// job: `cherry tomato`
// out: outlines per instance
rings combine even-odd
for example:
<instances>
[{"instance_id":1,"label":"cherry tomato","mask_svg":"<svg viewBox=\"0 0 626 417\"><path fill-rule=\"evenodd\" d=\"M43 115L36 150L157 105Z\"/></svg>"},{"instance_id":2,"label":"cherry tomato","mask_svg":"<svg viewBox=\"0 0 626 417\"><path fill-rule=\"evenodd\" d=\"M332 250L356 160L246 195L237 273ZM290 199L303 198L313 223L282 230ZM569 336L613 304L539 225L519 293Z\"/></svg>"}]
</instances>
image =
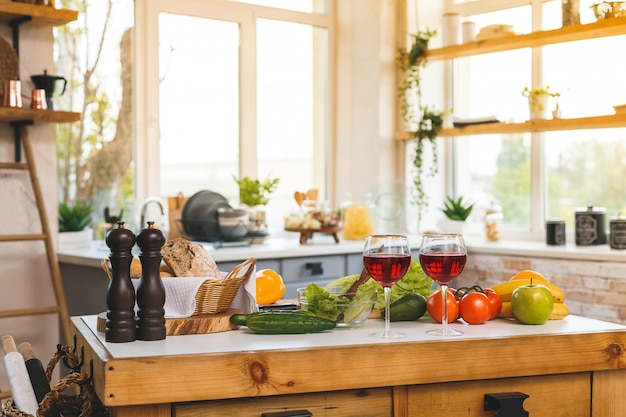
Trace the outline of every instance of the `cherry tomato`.
<instances>
[{"instance_id":1,"label":"cherry tomato","mask_svg":"<svg viewBox=\"0 0 626 417\"><path fill-rule=\"evenodd\" d=\"M499 294L494 290L490 288L486 288L482 290L487 296L490 302L492 310L491 311L491 319L495 318L500 314L502 307L502 300Z\"/></svg>"},{"instance_id":2,"label":"cherry tomato","mask_svg":"<svg viewBox=\"0 0 626 417\"><path fill-rule=\"evenodd\" d=\"M430 316L440 324L442 321L442 301L441 290L438 290L429 297L427 301L427 310ZM454 290L448 288L447 294L448 316L448 323L456 321L459 314L459 304L454 295Z\"/></svg>"},{"instance_id":3,"label":"cherry tomato","mask_svg":"<svg viewBox=\"0 0 626 417\"><path fill-rule=\"evenodd\" d=\"M471 292L466 294L465 294L459 303L459 312L462 319L469 324L481 324L486 322L491 319L492 310L491 303L487 295L481 292Z\"/></svg>"}]
</instances>

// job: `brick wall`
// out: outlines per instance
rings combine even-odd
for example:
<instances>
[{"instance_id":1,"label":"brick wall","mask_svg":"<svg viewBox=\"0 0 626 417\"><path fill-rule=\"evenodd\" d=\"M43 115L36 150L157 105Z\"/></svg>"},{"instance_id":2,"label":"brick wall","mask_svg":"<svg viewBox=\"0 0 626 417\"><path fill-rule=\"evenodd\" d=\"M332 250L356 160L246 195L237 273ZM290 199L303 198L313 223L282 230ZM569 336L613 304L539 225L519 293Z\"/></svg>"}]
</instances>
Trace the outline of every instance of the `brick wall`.
<instances>
[{"instance_id":1,"label":"brick wall","mask_svg":"<svg viewBox=\"0 0 626 417\"><path fill-rule=\"evenodd\" d=\"M531 258L499 255L471 254L468 258L468 262L462 276L453 282L454 287L474 285L489 286L508 279L519 271L527 269L534 270L541 273L550 281L562 288L566 297L565 301L572 314L618 323L626 324L626 263L614 262L603 262Z\"/></svg>"}]
</instances>

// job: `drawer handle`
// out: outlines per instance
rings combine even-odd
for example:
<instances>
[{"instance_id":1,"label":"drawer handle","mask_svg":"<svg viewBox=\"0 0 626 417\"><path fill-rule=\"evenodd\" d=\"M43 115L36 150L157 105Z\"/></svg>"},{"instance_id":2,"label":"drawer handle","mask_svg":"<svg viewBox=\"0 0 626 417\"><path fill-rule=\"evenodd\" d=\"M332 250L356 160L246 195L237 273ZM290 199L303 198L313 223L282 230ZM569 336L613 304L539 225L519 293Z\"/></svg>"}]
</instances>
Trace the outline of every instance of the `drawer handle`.
<instances>
[{"instance_id":1,"label":"drawer handle","mask_svg":"<svg viewBox=\"0 0 626 417\"><path fill-rule=\"evenodd\" d=\"M322 275L324 272L321 262L308 262L306 263L305 264L305 269L310 270L312 276L313 275Z\"/></svg>"},{"instance_id":2,"label":"drawer handle","mask_svg":"<svg viewBox=\"0 0 626 417\"><path fill-rule=\"evenodd\" d=\"M264 413L260 416L262 417L309 417L313 416L313 414L307 410L290 410L292 411L287 411L268 413Z\"/></svg>"},{"instance_id":3,"label":"drawer handle","mask_svg":"<svg viewBox=\"0 0 626 417\"><path fill-rule=\"evenodd\" d=\"M506 393L486 394L484 396L484 411L497 410L494 416L497 417L528 417L529 413L523 408L523 403L525 399L529 397L529 395L519 392L504 392Z\"/></svg>"}]
</instances>

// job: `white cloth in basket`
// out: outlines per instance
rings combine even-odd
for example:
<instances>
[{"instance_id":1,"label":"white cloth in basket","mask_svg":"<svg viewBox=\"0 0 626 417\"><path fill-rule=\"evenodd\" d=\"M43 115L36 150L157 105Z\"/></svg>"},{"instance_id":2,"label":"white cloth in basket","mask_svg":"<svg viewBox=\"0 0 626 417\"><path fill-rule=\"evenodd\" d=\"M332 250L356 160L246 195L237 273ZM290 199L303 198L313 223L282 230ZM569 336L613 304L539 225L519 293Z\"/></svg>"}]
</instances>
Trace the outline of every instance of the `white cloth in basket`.
<instances>
[{"instance_id":1,"label":"white cloth in basket","mask_svg":"<svg viewBox=\"0 0 626 417\"><path fill-rule=\"evenodd\" d=\"M184 318L191 317L195 311L196 303L195 297L202 283L207 280L223 279L227 273L222 271L220 277L186 277L164 278L162 279L165 289L166 297L164 306L165 314L165 318ZM256 297L256 265L247 265L248 269L250 267L254 268L250 275L250 277L239 289L231 305L231 308L241 310L245 313L250 313L257 310ZM243 268L236 277L241 277L247 272L247 268ZM140 279L131 279L136 290L139 283Z\"/></svg>"}]
</instances>

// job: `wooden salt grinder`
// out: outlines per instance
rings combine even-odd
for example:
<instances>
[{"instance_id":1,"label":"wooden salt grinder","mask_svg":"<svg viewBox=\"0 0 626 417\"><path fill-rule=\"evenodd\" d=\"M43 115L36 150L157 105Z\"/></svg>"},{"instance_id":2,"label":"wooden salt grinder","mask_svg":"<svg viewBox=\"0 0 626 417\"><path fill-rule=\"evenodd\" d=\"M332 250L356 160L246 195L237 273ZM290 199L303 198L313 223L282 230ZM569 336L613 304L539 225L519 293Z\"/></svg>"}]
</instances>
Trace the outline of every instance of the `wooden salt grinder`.
<instances>
[{"instance_id":1,"label":"wooden salt grinder","mask_svg":"<svg viewBox=\"0 0 626 417\"><path fill-rule=\"evenodd\" d=\"M135 303L135 291L130 278L130 267L133 257L131 252L136 240L134 233L124 227L124 221L118 221L118 228L110 230L107 234L105 240L107 245L111 250L109 258L111 263L111 279L108 286L106 298L107 308L107 316L105 334L105 341L110 342L130 342L136 340Z\"/></svg>"},{"instance_id":2,"label":"wooden salt grinder","mask_svg":"<svg viewBox=\"0 0 626 417\"><path fill-rule=\"evenodd\" d=\"M166 338L165 314L164 310L165 296L165 289L160 274L160 265L162 257L161 249L165 242L165 238L161 230L154 228L154 222L150 221L147 228L140 231L137 236L137 243L141 251L139 256L142 267L142 275L137 290L138 319L137 324L137 339L146 341L161 340Z\"/></svg>"}]
</instances>

